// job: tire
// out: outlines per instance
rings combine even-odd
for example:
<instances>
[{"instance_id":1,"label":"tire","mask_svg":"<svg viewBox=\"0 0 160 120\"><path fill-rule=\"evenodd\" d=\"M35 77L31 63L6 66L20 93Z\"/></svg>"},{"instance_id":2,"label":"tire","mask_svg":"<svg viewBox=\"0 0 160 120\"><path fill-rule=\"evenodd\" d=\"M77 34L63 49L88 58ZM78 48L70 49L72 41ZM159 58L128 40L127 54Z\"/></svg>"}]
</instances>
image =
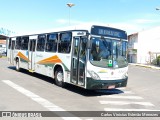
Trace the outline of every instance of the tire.
<instances>
[{"instance_id":1,"label":"tire","mask_svg":"<svg viewBox=\"0 0 160 120\"><path fill-rule=\"evenodd\" d=\"M17 58L16 63L16 71L20 71L19 60Z\"/></svg>"},{"instance_id":2,"label":"tire","mask_svg":"<svg viewBox=\"0 0 160 120\"><path fill-rule=\"evenodd\" d=\"M55 72L55 81L56 85L58 85L60 87L65 87L64 78L64 76L63 71L61 67L59 67Z\"/></svg>"}]
</instances>

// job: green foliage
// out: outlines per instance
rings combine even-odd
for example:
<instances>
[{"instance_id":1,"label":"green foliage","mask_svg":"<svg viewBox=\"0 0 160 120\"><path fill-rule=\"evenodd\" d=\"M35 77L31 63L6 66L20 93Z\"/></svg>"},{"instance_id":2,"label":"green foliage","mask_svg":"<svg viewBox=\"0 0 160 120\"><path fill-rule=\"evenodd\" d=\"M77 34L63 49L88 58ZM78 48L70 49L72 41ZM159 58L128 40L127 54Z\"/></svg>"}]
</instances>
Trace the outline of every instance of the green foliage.
<instances>
[{"instance_id":1,"label":"green foliage","mask_svg":"<svg viewBox=\"0 0 160 120\"><path fill-rule=\"evenodd\" d=\"M159 59L160 59L160 55L156 58Z\"/></svg>"},{"instance_id":2,"label":"green foliage","mask_svg":"<svg viewBox=\"0 0 160 120\"><path fill-rule=\"evenodd\" d=\"M157 59L152 60L152 63L150 64L157 65Z\"/></svg>"},{"instance_id":3,"label":"green foliage","mask_svg":"<svg viewBox=\"0 0 160 120\"><path fill-rule=\"evenodd\" d=\"M157 64L158 65L160 66L160 55L156 58Z\"/></svg>"},{"instance_id":4,"label":"green foliage","mask_svg":"<svg viewBox=\"0 0 160 120\"><path fill-rule=\"evenodd\" d=\"M152 64L155 65L156 65L160 66L160 54L156 59L152 60Z\"/></svg>"}]
</instances>

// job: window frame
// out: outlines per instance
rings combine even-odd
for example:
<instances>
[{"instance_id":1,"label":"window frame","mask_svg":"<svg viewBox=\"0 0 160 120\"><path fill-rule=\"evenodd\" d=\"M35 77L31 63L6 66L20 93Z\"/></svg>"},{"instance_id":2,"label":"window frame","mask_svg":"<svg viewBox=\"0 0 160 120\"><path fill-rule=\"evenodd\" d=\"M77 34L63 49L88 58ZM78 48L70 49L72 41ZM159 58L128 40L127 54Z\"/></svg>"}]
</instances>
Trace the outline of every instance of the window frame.
<instances>
[{"instance_id":1,"label":"window frame","mask_svg":"<svg viewBox=\"0 0 160 120\"><path fill-rule=\"evenodd\" d=\"M8 49L11 49L11 40L12 42L11 38L9 38Z\"/></svg>"},{"instance_id":2,"label":"window frame","mask_svg":"<svg viewBox=\"0 0 160 120\"><path fill-rule=\"evenodd\" d=\"M16 43L15 48L16 50L20 50L21 48L21 39L23 38L19 37L16 37Z\"/></svg>"},{"instance_id":3,"label":"window frame","mask_svg":"<svg viewBox=\"0 0 160 120\"><path fill-rule=\"evenodd\" d=\"M46 34L39 34L37 40L37 46L36 44L37 48L36 46L36 51L43 52L45 51L45 47L46 39L47 38ZM38 41L42 40L41 41L41 42ZM45 42L42 42L43 41Z\"/></svg>"},{"instance_id":4,"label":"window frame","mask_svg":"<svg viewBox=\"0 0 160 120\"><path fill-rule=\"evenodd\" d=\"M58 40L58 33L51 33L47 34L46 44L45 51L48 52L57 52ZM55 35L56 39L52 40L50 39L50 35ZM49 51L48 45L49 44L50 49ZM53 42L50 41L55 41ZM51 45L53 46L50 46Z\"/></svg>"},{"instance_id":5,"label":"window frame","mask_svg":"<svg viewBox=\"0 0 160 120\"><path fill-rule=\"evenodd\" d=\"M28 50L29 40L29 36L25 36L21 37L21 50ZM26 41L27 40L27 42L23 42ZM23 47L24 46L26 47Z\"/></svg>"},{"instance_id":6,"label":"window frame","mask_svg":"<svg viewBox=\"0 0 160 120\"><path fill-rule=\"evenodd\" d=\"M59 34L59 42L58 42L58 53L64 53L64 54L69 54L71 52L71 44L72 44L72 32L63 32ZM64 40L65 39L65 37L61 35L67 35L68 34L68 36L71 36L69 37L70 39L67 40L66 41ZM63 38L64 37L64 39ZM67 49L69 49L67 50ZM69 42L68 41L69 41ZM67 43L68 42L68 43Z\"/></svg>"}]
</instances>

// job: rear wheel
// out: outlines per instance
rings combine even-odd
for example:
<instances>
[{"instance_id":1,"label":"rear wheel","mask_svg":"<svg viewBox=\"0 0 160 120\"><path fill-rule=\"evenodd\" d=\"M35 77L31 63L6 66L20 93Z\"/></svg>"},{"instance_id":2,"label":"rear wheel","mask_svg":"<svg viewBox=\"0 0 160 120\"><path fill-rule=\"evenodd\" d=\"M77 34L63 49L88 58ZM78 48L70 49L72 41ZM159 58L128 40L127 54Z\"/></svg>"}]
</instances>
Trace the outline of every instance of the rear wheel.
<instances>
[{"instance_id":1,"label":"rear wheel","mask_svg":"<svg viewBox=\"0 0 160 120\"><path fill-rule=\"evenodd\" d=\"M19 61L20 60L16 59L16 71L20 71Z\"/></svg>"},{"instance_id":2,"label":"rear wheel","mask_svg":"<svg viewBox=\"0 0 160 120\"><path fill-rule=\"evenodd\" d=\"M61 67L59 67L55 72L55 81L57 85L61 87L65 87L64 78L64 76L63 71Z\"/></svg>"}]
</instances>

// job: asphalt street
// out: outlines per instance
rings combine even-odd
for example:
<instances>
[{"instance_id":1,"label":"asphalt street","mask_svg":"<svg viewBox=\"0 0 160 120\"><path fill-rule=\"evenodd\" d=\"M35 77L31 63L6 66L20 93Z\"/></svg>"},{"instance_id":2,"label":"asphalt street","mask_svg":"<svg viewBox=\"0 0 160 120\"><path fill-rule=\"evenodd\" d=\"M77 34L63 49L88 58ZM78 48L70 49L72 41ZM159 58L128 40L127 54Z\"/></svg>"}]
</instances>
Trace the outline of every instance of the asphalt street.
<instances>
[{"instance_id":1,"label":"asphalt street","mask_svg":"<svg viewBox=\"0 0 160 120\"><path fill-rule=\"evenodd\" d=\"M7 58L0 58L0 111L67 111L65 112L74 111L160 111L160 96L159 98L160 92L159 88L160 86L160 70L158 70L136 66L129 66L129 77L128 84L126 88L115 89L111 90L102 90L90 91L79 88L72 85L68 85L67 88L61 88L55 85L54 80L50 78L37 74L30 73L25 70L20 71L22 72L17 72L14 67L7 62ZM106 119L106 117L87 117L76 116L71 118L65 117L53 117L58 120L64 119L68 119L68 120L72 119L77 120L81 119L86 120L95 120L99 119L101 120ZM160 118L154 117L145 118L139 117L107 117L108 119L117 120L122 119L129 120L141 119L155 120ZM46 118L35 118L39 120L44 119L48 120L53 118L50 117ZM5 120L10 118L1 118ZM17 120L22 118L16 118ZM28 119L27 117L23 119Z\"/></svg>"}]
</instances>

